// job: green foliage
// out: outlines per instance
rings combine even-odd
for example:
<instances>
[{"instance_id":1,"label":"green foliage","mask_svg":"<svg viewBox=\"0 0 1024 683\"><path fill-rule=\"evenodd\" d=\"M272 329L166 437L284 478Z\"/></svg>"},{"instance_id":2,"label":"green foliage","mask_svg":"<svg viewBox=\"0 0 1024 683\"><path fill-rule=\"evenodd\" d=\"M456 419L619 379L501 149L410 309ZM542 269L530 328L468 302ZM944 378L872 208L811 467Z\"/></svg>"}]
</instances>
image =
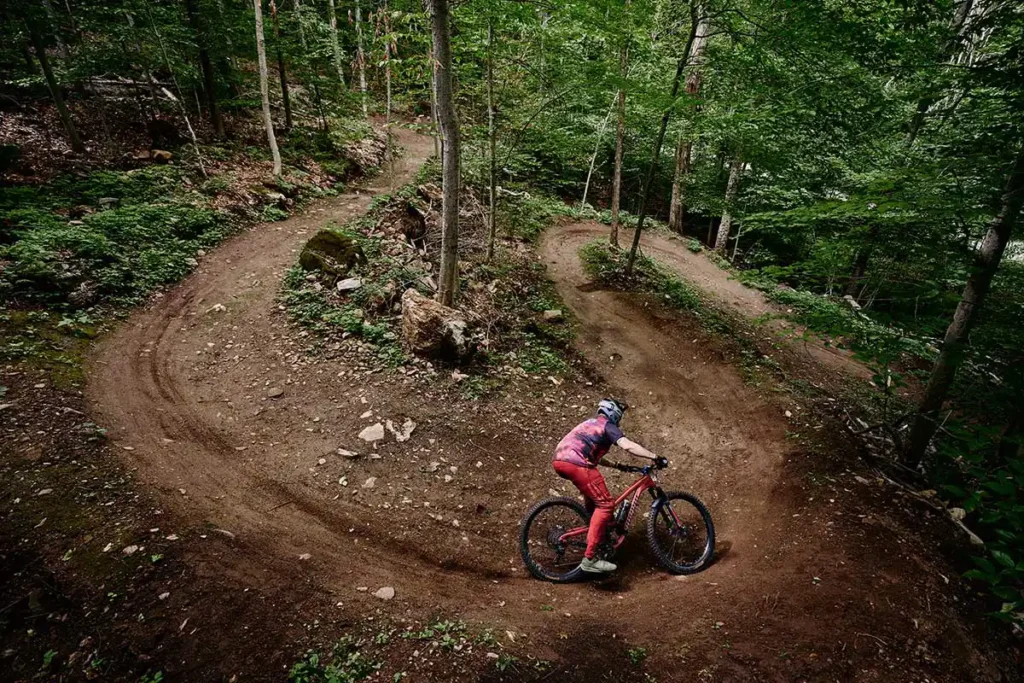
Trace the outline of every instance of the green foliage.
<instances>
[{"instance_id":1,"label":"green foliage","mask_svg":"<svg viewBox=\"0 0 1024 683\"><path fill-rule=\"evenodd\" d=\"M631 648L626 652L631 663L635 666L640 665L647 657L647 652L645 648L639 647Z\"/></svg>"},{"instance_id":2,"label":"green foliage","mask_svg":"<svg viewBox=\"0 0 1024 683\"><path fill-rule=\"evenodd\" d=\"M357 644L352 638L345 638L334 645L329 654L324 656L313 650L308 651L302 660L293 665L289 672L289 680L293 683L354 683L367 679L380 668L380 664L373 662L360 652Z\"/></svg>"},{"instance_id":3,"label":"green foliage","mask_svg":"<svg viewBox=\"0 0 1024 683\"><path fill-rule=\"evenodd\" d=\"M216 212L187 205L167 204L130 205L84 216L79 225L48 220L33 224L19 221L12 230L17 242L0 250L0 258L10 262L0 275L0 290L8 297L22 297L52 302L67 300L76 289L93 290L96 296L119 303L132 303L162 285L178 280L193 268L195 255L199 249L210 247L224 237L228 223Z\"/></svg>"}]
</instances>

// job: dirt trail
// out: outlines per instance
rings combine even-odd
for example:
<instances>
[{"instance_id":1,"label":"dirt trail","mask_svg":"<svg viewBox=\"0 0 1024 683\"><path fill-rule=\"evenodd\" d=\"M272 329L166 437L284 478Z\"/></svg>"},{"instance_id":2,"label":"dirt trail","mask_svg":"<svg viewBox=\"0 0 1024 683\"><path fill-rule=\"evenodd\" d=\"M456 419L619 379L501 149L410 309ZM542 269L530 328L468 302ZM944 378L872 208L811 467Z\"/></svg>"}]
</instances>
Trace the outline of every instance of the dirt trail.
<instances>
[{"instance_id":1,"label":"dirt trail","mask_svg":"<svg viewBox=\"0 0 1024 683\"><path fill-rule=\"evenodd\" d=\"M550 448L597 398L582 380L571 380L539 400L524 391L514 415L519 424L509 428L508 403L480 403L448 394L441 400L426 400L430 390L405 377L364 375L330 361L303 361L307 340L284 322L275 301L282 276L311 232L331 221L341 223L365 211L373 194L389 189L384 177L366 188L316 204L303 215L242 233L205 257L198 271L103 342L94 357L88 394L93 408L142 480L160 490L174 514L229 531L239 539L238 575L248 581L311 582L364 612L382 605L357 587L396 586L398 613L457 615L525 632L539 655L573 661L617 642L653 647L670 666L658 680L922 680L957 680L905 651L906 642L926 642L940 660L952 651L969 663L976 654L957 629L948 627L952 602L889 523L867 525L852 477L808 480L804 461L788 436L782 407L749 387L703 332L635 296L593 289L582 271L576 251L600 229L590 224L553 228L546 234L540 251L561 294L580 322L579 347L615 392L633 404L626 431L672 460L666 487L690 489L709 503L721 543L718 562L698 576L674 578L655 570L640 545L634 544L617 577L602 583L555 587L525 578L514 543L520 513L552 487L564 487L549 470ZM370 421L401 412L420 424L412 442L380 446L380 458L341 463L333 451L352 444L366 410L376 411ZM431 150L430 138L399 132L406 151L391 183L406 183ZM689 262L684 246L644 236L645 247ZM433 457L452 471L443 481L435 470L422 468ZM625 474L609 474L612 489L626 484ZM285 389L281 398L266 398L270 386ZM501 444L480 446L487 432ZM339 473L352 483L340 488Z\"/></svg>"},{"instance_id":2,"label":"dirt trail","mask_svg":"<svg viewBox=\"0 0 1024 683\"><path fill-rule=\"evenodd\" d=\"M767 299L764 293L743 284L734 278L732 274L712 262L704 252L692 253L681 240L670 235L646 232L641 243L642 252L667 266L736 313L751 319L767 319L766 330L781 340L787 340L805 354L809 360L860 379L870 380L874 372L858 360L848 351L826 343L820 338L782 318L785 313L784 308ZM596 223L580 223L573 229L587 231L594 237L603 236L608 228ZM627 231L623 238L627 244L632 237L632 231Z\"/></svg>"}]
</instances>

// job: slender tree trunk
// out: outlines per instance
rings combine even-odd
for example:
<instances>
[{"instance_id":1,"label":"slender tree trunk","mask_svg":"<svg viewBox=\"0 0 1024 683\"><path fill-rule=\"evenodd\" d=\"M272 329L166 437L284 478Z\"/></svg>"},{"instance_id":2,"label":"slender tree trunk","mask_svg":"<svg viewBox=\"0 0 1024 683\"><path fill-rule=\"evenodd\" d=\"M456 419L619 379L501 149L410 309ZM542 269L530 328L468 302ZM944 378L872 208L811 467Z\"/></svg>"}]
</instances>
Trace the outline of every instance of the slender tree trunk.
<instances>
[{"instance_id":1,"label":"slender tree trunk","mask_svg":"<svg viewBox=\"0 0 1024 683\"><path fill-rule=\"evenodd\" d=\"M43 5L51 26L51 31L58 47L58 51L63 59L68 59L70 55L67 45L63 40L60 31L60 25L58 18L50 0L43 0Z\"/></svg>"},{"instance_id":2,"label":"slender tree trunk","mask_svg":"<svg viewBox=\"0 0 1024 683\"><path fill-rule=\"evenodd\" d=\"M497 175L496 152L496 137L494 91L493 62L494 36L494 26L493 17L489 17L488 26L487 81L488 133L489 157L488 233L487 262L491 261L494 257L496 234L496 179Z\"/></svg>"},{"instance_id":3,"label":"slender tree trunk","mask_svg":"<svg viewBox=\"0 0 1024 683\"><path fill-rule=\"evenodd\" d=\"M364 117L368 117L367 84L366 78L364 45L363 26L360 0L356 0L355 9L355 19L357 38L357 64L359 75L359 81L361 97L362 109Z\"/></svg>"},{"instance_id":4,"label":"slender tree trunk","mask_svg":"<svg viewBox=\"0 0 1024 683\"><path fill-rule=\"evenodd\" d=\"M280 176L282 171L282 162L274 131L269 98L269 79L266 54L262 10L261 4L262 0L253 0L255 15L255 27L260 86L262 102L262 113L273 160L273 172L274 176Z\"/></svg>"},{"instance_id":5,"label":"slender tree trunk","mask_svg":"<svg viewBox=\"0 0 1024 683\"><path fill-rule=\"evenodd\" d=\"M302 15L301 4L300 0L293 0L293 4L296 15L300 39L301 44L305 53L308 54L309 47L307 41Z\"/></svg>"},{"instance_id":6,"label":"slender tree trunk","mask_svg":"<svg viewBox=\"0 0 1024 683\"><path fill-rule=\"evenodd\" d=\"M42 38L36 26L30 21L28 25L29 36L34 48L38 62L43 73L63 126L67 134L72 150L77 153L83 153L87 150L79 135L69 110L63 98L59 84L56 79L50 65Z\"/></svg>"},{"instance_id":7,"label":"slender tree trunk","mask_svg":"<svg viewBox=\"0 0 1024 683\"><path fill-rule=\"evenodd\" d=\"M686 181L689 169L689 154L690 150L688 142L680 131L675 154L675 165L670 203L669 228L676 232L682 234L683 228L683 185Z\"/></svg>"},{"instance_id":8,"label":"slender tree trunk","mask_svg":"<svg viewBox=\"0 0 1024 683\"><path fill-rule=\"evenodd\" d=\"M342 88L346 88L346 83L343 70L343 59L340 46L337 24L337 19L335 5L335 0L328 0L328 5L330 32L334 65Z\"/></svg>"},{"instance_id":9,"label":"slender tree trunk","mask_svg":"<svg viewBox=\"0 0 1024 683\"><path fill-rule=\"evenodd\" d=\"M424 0L425 9L430 16L435 60L435 73L434 77L438 115L442 138L442 183L443 189L442 212L442 249L438 298L441 303L449 306L453 304L458 284L458 216L460 181L460 133L454 105L452 86L452 66L450 42L448 0Z\"/></svg>"},{"instance_id":10,"label":"slender tree trunk","mask_svg":"<svg viewBox=\"0 0 1024 683\"><path fill-rule=\"evenodd\" d=\"M855 258L853 268L844 291L844 295L854 296L859 302L858 292L862 287L875 246L879 233L879 229L877 225L873 224L869 230L866 243L861 246Z\"/></svg>"},{"instance_id":11,"label":"slender tree trunk","mask_svg":"<svg viewBox=\"0 0 1024 683\"><path fill-rule=\"evenodd\" d=\"M960 0L950 26L952 33L949 39L943 44L937 57L937 62L945 62L953 56L963 37L963 32L968 18L975 4L975 0ZM908 131L904 143L908 146L912 146L924 125L925 119L929 111L939 98L932 93L928 93L919 100L914 114L908 127Z\"/></svg>"},{"instance_id":12,"label":"slender tree trunk","mask_svg":"<svg viewBox=\"0 0 1024 683\"><path fill-rule=\"evenodd\" d=\"M715 243L715 250L724 255L726 251L727 243L733 220L733 211L744 164L738 156L731 163L725 198L725 204Z\"/></svg>"},{"instance_id":13,"label":"slender tree trunk","mask_svg":"<svg viewBox=\"0 0 1024 683\"><path fill-rule=\"evenodd\" d=\"M952 321L946 332L942 348L933 368L932 373L914 419L907 447L906 459L909 466L916 467L922 462L938 425L938 416L964 356L969 334L983 305L1024 202L1024 149L1020 149L1001 199L999 212L993 219L977 254L974 268L968 280Z\"/></svg>"},{"instance_id":14,"label":"slender tree trunk","mask_svg":"<svg viewBox=\"0 0 1024 683\"><path fill-rule=\"evenodd\" d=\"M441 159L440 142L440 127L438 119L438 115L436 93L436 73L437 71L434 56L434 52L433 43L428 45L427 60L431 75L430 100L431 113L433 128L434 156Z\"/></svg>"},{"instance_id":15,"label":"slender tree trunk","mask_svg":"<svg viewBox=\"0 0 1024 683\"><path fill-rule=\"evenodd\" d=\"M625 270L626 274L631 274L633 269L643 227L646 217L646 210L650 190L659 159L671 113L671 104L663 113L659 132L652 153L652 157L644 183L639 204L637 227L634 234ZM698 28L697 13L697 4L695 0L690 5L691 21L691 28L682 58L678 61L676 71L674 76L670 99L673 103L677 96L682 75L688 60L688 56Z\"/></svg>"},{"instance_id":16,"label":"slender tree trunk","mask_svg":"<svg viewBox=\"0 0 1024 683\"><path fill-rule=\"evenodd\" d=\"M624 85L627 76L628 56L628 40L624 40L620 48L619 63L619 76L623 84L617 92L616 131L616 142L611 203L611 223L609 239L611 245L617 248L620 223L619 214L620 210L625 124L625 114L626 94Z\"/></svg>"},{"instance_id":17,"label":"slender tree trunk","mask_svg":"<svg viewBox=\"0 0 1024 683\"><path fill-rule=\"evenodd\" d=\"M676 153L676 165L674 175L669 224L671 229L681 234L685 231L686 209L686 192L689 176L692 169L693 136L685 132L680 135ZM702 5L698 5L698 28L689 52L689 69L684 90L691 99L691 117L695 119L699 108L697 101L702 82L703 57L710 32L710 23Z\"/></svg>"},{"instance_id":18,"label":"slender tree trunk","mask_svg":"<svg viewBox=\"0 0 1024 683\"><path fill-rule=\"evenodd\" d=\"M1024 441L1024 397L1018 396L1015 411L1009 419L1001 435L997 451L997 457L999 462L1003 463L1020 458Z\"/></svg>"},{"instance_id":19,"label":"slender tree trunk","mask_svg":"<svg viewBox=\"0 0 1024 683\"><path fill-rule=\"evenodd\" d=\"M224 127L216 95L216 83L211 59L208 47L208 37L205 28L201 22L197 0L185 0L186 11L190 26L196 38L199 54L199 58L203 79L203 87L205 91L209 110L210 121L218 138L224 138Z\"/></svg>"},{"instance_id":20,"label":"slender tree trunk","mask_svg":"<svg viewBox=\"0 0 1024 683\"><path fill-rule=\"evenodd\" d=\"M232 98L237 98L239 93L234 74L233 60L235 53L230 31L227 30L228 22L225 9L224 0L217 0L217 9L224 42L227 49L227 54L221 56L218 60L218 68L221 73L222 80L226 83Z\"/></svg>"},{"instance_id":21,"label":"slender tree trunk","mask_svg":"<svg viewBox=\"0 0 1024 683\"><path fill-rule=\"evenodd\" d=\"M285 114L285 126L286 130L290 130L293 125L288 81L285 63L281 46L281 36L276 4L275 0L270 0L269 6L271 11L275 40L275 45L278 68L282 92L282 102Z\"/></svg>"},{"instance_id":22,"label":"slender tree trunk","mask_svg":"<svg viewBox=\"0 0 1024 683\"><path fill-rule=\"evenodd\" d=\"M608 125L615 110L617 102L617 94L613 99L611 108L599 128L594 150L590 164L581 201L581 209L585 207L592 177L596 166L596 162L602 140Z\"/></svg>"}]
</instances>

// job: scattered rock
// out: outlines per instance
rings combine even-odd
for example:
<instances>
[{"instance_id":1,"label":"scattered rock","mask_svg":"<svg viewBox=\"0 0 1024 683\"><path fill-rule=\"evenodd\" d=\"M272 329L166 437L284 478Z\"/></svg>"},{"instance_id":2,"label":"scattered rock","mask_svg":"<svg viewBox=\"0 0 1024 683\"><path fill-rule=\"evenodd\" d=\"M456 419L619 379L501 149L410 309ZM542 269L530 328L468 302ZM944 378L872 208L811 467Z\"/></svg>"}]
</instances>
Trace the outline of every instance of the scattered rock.
<instances>
[{"instance_id":1,"label":"scattered rock","mask_svg":"<svg viewBox=\"0 0 1024 683\"><path fill-rule=\"evenodd\" d=\"M467 337L467 324L458 311L443 305L410 288L402 295L402 331L404 344L407 350L415 354L450 361L462 361L470 356L472 350Z\"/></svg>"},{"instance_id":2,"label":"scattered rock","mask_svg":"<svg viewBox=\"0 0 1024 683\"><path fill-rule=\"evenodd\" d=\"M353 239L331 230L319 230L306 244L303 248L299 259L300 266L307 271L319 271L337 277L344 277L354 265L366 262L366 258L361 248Z\"/></svg>"},{"instance_id":3,"label":"scattered rock","mask_svg":"<svg viewBox=\"0 0 1024 683\"><path fill-rule=\"evenodd\" d=\"M127 556L131 556L140 550L139 545L129 545L122 549L122 553Z\"/></svg>"},{"instance_id":4,"label":"scattered rock","mask_svg":"<svg viewBox=\"0 0 1024 683\"><path fill-rule=\"evenodd\" d=\"M51 488L46 488L42 489L37 492L37 496L43 496L51 494L54 490Z\"/></svg>"},{"instance_id":5,"label":"scattered rock","mask_svg":"<svg viewBox=\"0 0 1024 683\"><path fill-rule=\"evenodd\" d=\"M963 521L966 516L966 510L962 508L955 508L950 508L949 513L952 518L957 521Z\"/></svg>"},{"instance_id":6,"label":"scattered rock","mask_svg":"<svg viewBox=\"0 0 1024 683\"><path fill-rule=\"evenodd\" d=\"M162 601L165 600L170 597L170 593L168 592L162 592L158 597L158 599Z\"/></svg>"},{"instance_id":7,"label":"scattered rock","mask_svg":"<svg viewBox=\"0 0 1024 683\"><path fill-rule=\"evenodd\" d=\"M362 488L369 489L374 488L376 481L376 477L372 477L367 478L362 485Z\"/></svg>"},{"instance_id":8,"label":"scattered rock","mask_svg":"<svg viewBox=\"0 0 1024 683\"><path fill-rule=\"evenodd\" d=\"M337 448L337 455L350 459L356 459L360 457L358 453L341 448Z\"/></svg>"},{"instance_id":9,"label":"scattered rock","mask_svg":"<svg viewBox=\"0 0 1024 683\"><path fill-rule=\"evenodd\" d=\"M561 322L565 319L561 309L551 309L543 311L542 316L544 321L553 323L557 322Z\"/></svg>"},{"instance_id":10,"label":"scattered rock","mask_svg":"<svg viewBox=\"0 0 1024 683\"><path fill-rule=\"evenodd\" d=\"M393 434L398 442L403 442L408 441L416 427L417 426L415 422L408 418L404 422L400 431L396 429L392 421L388 419L386 422L387 430Z\"/></svg>"},{"instance_id":11,"label":"scattered rock","mask_svg":"<svg viewBox=\"0 0 1024 683\"><path fill-rule=\"evenodd\" d=\"M360 415L360 419L369 419L373 414L373 410L369 410Z\"/></svg>"},{"instance_id":12,"label":"scattered rock","mask_svg":"<svg viewBox=\"0 0 1024 683\"><path fill-rule=\"evenodd\" d=\"M278 398L284 394L283 388L279 387L273 387L267 391L267 398Z\"/></svg>"},{"instance_id":13,"label":"scattered rock","mask_svg":"<svg viewBox=\"0 0 1024 683\"><path fill-rule=\"evenodd\" d=\"M363 429L359 434L359 438L367 442L374 442L382 440L385 436L385 427L379 422Z\"/></svg>"},{"instance_id":14,"label":"scattered rock","mask_svg":"<svg viewBox=\"0 0 1024 683\"><path fill-rule=\"evenodd\" d=\"M2 403L4 404L0 404L0 412L1 412L14 406L14 403Z\"/></svg>"},{"instance_id":15,"label":"scattered rock","mask_svg":"<svg viewBox=\"0 0 1024 683\"><path fill-rule=\"evenodd\" d=\"M870 481L867 479L859 475L855 475L854 479L859 483L865 485L869 485Z\"/></svg>"},{"instance_id":16,"label":"scattered rock","mask_svg":"<svg viewBox=\"0 0 1024 683\"><path fill-rule=\"evenodd\" d=\"M431 461L428 465L422 468L422 471L429 473L433 473L437 471L440 465L439 461Z\"/></svg>"},{"instance_id":17,"label":"scattered rock","mask_svg":"<svg viewBox=\"0 0 1024 683\"><path fill-rule=\"evenodd\" d=\"M151 151L149 158L159 163L167 163L173 159L173 155L170 151L155 149Z\"/></svg>"},{"instance_id":18,"label":"scattered rock","mask_svg":"<svg viewBox=\"0 0 1024 683\"><path fill-rule=\"evenodd\" d=\"M348 278L337 281L336 285L337 291L341 292L352 291L362 287L362 280L359 278Z\"/></svg>"},{"instance_id":19,"label":"scattered rock","mask_svg":"<svg viewBox=\"0 0 1024 683\"><path fill-rule=\"evenodd\" d=\"M311 559L311 554L309 553L303 553L298 556L299 561L307 561Z\"/></svg>"},{"instance_id":20,"label":"scattered rock","mask_svg":"<svg viewBox=\"0 0 1024 683\"><path fill-rule=\"evenodd\" d=\"M381 600L388 601L395 597L395 589L389 586L387 587L383 587L372 594Z\"/></svg>"}]
</instances>

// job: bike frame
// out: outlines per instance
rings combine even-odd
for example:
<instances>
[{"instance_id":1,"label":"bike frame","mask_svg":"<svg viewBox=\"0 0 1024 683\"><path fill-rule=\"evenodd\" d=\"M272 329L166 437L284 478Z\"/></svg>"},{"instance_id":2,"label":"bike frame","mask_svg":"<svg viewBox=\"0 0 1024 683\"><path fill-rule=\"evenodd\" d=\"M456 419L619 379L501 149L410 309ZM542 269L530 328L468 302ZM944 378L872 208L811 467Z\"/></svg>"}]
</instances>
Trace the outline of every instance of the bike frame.
<instances>
[{"instance_id":1,"label":"bike frame","mask_svg":"<svg viewBox=\"0 0 1024 683\"><path fill-rule=\"evenodd\" d=\"M617 508L624 502L630 499L630 509L621 529L622 533L612 546L616 549L625 541L625 533L631 525L634 515L637 509L640 496L646 491L651 491L652 497L656 500L664 495L664 494L651 467L644 467L642 470L643 476L631 485L614 501L613 509ZM582 526L568 530L558 538L560 542L565 542L572 538L587 535L590 526ZM672 518L671 523L679 525L679 521L674 512L669 508Z\"/></svg>"}]
</instances>

